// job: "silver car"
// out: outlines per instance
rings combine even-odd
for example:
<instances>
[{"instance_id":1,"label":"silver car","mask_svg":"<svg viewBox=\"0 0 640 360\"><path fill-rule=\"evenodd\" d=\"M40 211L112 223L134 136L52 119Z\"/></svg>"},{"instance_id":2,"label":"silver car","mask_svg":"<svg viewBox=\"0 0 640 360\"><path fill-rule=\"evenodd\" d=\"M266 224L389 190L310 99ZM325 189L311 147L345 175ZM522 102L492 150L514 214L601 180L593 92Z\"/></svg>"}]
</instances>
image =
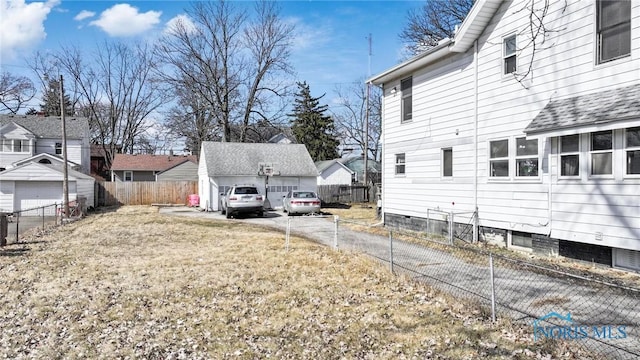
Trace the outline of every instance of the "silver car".
<instances>
[{"instance_id":1,"label":"silver car","mask_svg":"<svg viewBox=\"0 0 640 360\"><path fill-rule=\"evenodd\" d=\"M283 197L283 211L289 215L298 214L303 214L320 213L321 207L321 201L313 191L299 191L290 191L287 195Z\"/></svg>"},{"instance_id":2,"label":"silver car","mask_svg":"<svg viewBox=\"0 0 640 360\"><path fill-rule=\"evenodd\" d=\"M264 216L264 196L260 194L255 186L247 185L238 185L230 188L227 193L221 196L221 212L228 218L235 215L253 213L260 217Z\"/></svg>"}]
</instances>

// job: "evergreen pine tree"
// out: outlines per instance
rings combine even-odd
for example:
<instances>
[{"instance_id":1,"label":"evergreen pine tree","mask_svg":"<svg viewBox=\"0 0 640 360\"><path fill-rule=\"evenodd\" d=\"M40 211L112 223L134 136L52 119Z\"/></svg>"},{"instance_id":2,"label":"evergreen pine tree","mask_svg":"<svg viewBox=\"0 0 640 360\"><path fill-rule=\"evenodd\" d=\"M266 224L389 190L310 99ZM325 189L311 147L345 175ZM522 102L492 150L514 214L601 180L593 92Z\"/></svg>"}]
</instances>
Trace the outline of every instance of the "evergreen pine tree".
<instances>
[{"instance_id":1,"label":"evergreen pine tree","mask_svg":"<svg viewBox=\"0 0 640 360\"><path fill-rule=\"evenodd\" d=\"M324 114L328 110L328 105L320 105L319 101L323 96L315 98L311 96L309 85L305 82L301 83L297 83L299 90L296 96L294 103L293 113L288 115L291 117L292 132L295 137L297 142L305 145L311 156L314 161L330 160L338 157L337 149L339 142L335 136L335 127L333 118Z\"/></svg>"},{"instance_id":2,"label":"evergreen pine tree","mask_svg":"<svg viewBox=\"0 0 640 360\"><path fill-rule=\"evenodd\" d=\"M61 116L60 103L60 85L59 80L55 79L49 79L47 86L43 92L43 99L44 103L40 105L42 114L43 112L45 116ZM65 109L65 114L68 116L72 116L75 112L70 99L69 95L65 93L64 97Z\"/></svg>"}]
</instances>

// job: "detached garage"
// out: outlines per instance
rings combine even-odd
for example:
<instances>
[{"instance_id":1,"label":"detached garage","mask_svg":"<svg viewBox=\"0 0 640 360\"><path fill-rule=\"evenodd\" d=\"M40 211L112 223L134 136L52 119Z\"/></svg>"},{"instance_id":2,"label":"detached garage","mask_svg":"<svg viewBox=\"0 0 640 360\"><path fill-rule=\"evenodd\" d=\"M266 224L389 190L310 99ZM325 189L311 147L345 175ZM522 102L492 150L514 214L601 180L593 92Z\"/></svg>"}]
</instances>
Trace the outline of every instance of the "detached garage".
<instances>
[{"instance_id":1,"label":"detached garage","mask_svg":"<svg viewBox=\"0 0 640 360\"><path fill-rule=\"evenodd\" d=\"M225 192L235 184L244 184L256 186L261 194L266 196L265 207L270 208L282 207L282 197L292 190L302 190L317 191L317 181L318 171L304 144L245 143L244 143L202 142L198 171L200 207L208 211L219 211L220 194Z\"/></svg>"},{"instance_id":2,"label":"detached garage","mask_svg":"<svg viewBox=\"0 0 640 360\"><path fill-rule=\"evenodd\" d=\"M57 166L32 162L0 172L0 212L17 212L54 204L61 204L63 200L63 169ZM87 205L93 205L94 199L94 184L95 180L91 177L73 170L68 169L68 179L69 201L76 200L80 197L85 197ZM27 211L22 213L23 216L40 215L40 211ZM54 215L55 207L45 209L45 215Z\"/></svg>"}]
</instances>

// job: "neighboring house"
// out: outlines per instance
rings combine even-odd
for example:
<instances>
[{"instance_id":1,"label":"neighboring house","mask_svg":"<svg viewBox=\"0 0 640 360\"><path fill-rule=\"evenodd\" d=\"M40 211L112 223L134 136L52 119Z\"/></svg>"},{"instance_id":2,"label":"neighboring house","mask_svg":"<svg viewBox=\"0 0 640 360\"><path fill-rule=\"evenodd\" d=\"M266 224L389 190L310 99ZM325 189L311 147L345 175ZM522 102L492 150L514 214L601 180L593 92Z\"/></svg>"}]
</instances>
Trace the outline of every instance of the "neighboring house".
<instances>
[{"instance_id":1,"label":"neighboring house","mask_svg":"<svg viewBox=\"0 0 640 360\"><path fill-rule=\"evenodd\" d=\"M16 212L56 203L63 204L63 184L64 172L62 122L60 117L26 116L21 115L0 115L0 212ZM93 206L94 196L93 178L87 175L90 171L89 126L87 118L67 117L65 125L66 133L69 197L70 202L84 196L87 206ZM34 212L23 212L22 215L42 215L35 210ZM55 208L51 207L46 210L52 215Z\"/></svg>"},{"instance_id":2,"label":"neighboring house","mask_svg":"<svg viewBox=\"0 0 640 360\"><path fill-rule=\"evenodd\" d=\"M63 186L64 175L62 166L37 162L28 162L4 171L0 172L0 212L11 212L22 211L53 204L62 204L64 199ZM94 179L90 176L69 168L67 177L68 181L69 200L73 201L83 197L86 201L86 206L94 206ZM42 215L41 210L21 212L21 216L37 216ZM46 207L45 215L55 216L55 207Z\"/></svg>"},{"instance_id":3,"label":"neighboring house","mask_svg":"<svg viewBox=\"0 0 640 360\"><path fill-rule=\"evenodd\" d=\"M283 133L278 133L280 134L275 135L268 140L267 142L269 143L288 144L294 143L289 136L288 136Z\"/></svg>"},{"instance_id":4,"label":"neighboring house","mask_svg":"<svg viewBox=\"0 0 640 360\"><path fill-rule=\"evenodd\" d=\"M197 157L192 155L185 156L169 155L133 154L115 154L111 167L111 180L124 182L135 181L157 181L157 175L163 172L173 168L186 162L197 163ZM162 180L195 180L194 177L197 177L197 165L194 170L195 175L181 170L189 170L189 165L165 175Z\"/></svg>"},{"instance_id":5,"label":"neighboring house","mask_svg":"<svg viewBox=\"0 0 640 360\"><path fill-rule=\"evenodd\" d=\"M317 185L351 185L353 179L354 173L353 171L340 162L340 159L332 159L334 160L318 161L314 163L319 173L317 180Z\"/></svg>"},{"instance_id":6,"label":"neighboring house","mask_svg":"<svg viewBox=\"0 0 640 360\"><path fill-rule=\"evenodd\" d=\"M358 157L351 157L345 158L340 160L345 166L353 172L352 182L357 183L364 183L364 170L365 166L363 156ZM381 166L380 162L368 158L367 163L367 178L369 183L380 183Z\"/></svg>"},{"instance_id":7,"label":"neighboring house","mask_svg":"<svg viewBox=\"0 0 640 360\"><path fill-rule=\"evenodd\" d=\"M156 174L156 181L179 181L183 180L192 181L198 181L198 166L197 162L194 162L192 157L190 160L178 163L171 167Z\"/></svg>"},{"instance_id":8,"label":"neighboring house","mask_svg":"<svg viewBox=\"0 0 640 360\"><path fill-rule=\"evenodd\" d=\"M63 155L62 146L63 142L62 129L62 122L60 117L52 117L17 115L0 115L0 169L6 169L11 168L13 164L40 154L49 154L61 159ZM89 175L90 169L90 157L89 126L87 118L67 117L65 127L66 132L67 158L69 162L80 166L79 171Z\"/></svg>"},{"instance_id":9,"label":"neighboring house","mask_svg":"<svg viewBox=\"0 0 640 360\"><path fill-rule=\"evenodd\" d=\"M474 236L545 255L556 255L640 271L640 1L582 1L550 2L544 21L550 32L543 45L538 37L534 54L531 42L529 1L478 0L452 39L445 39L437 46L370 79L371 83L383 87L383 211L385 224L425 229L428 213L434 222L442 219L440 214L429 209L458 213L457 229L461 237L465 226L475 223L468 214L477 210Z\"/></svg>"},{"instance_id":10,"label":"neighboring house","mask_svg":"<svg viewBox=\"0 0 640 360\"><path fill-rule=\"evenodd\" d=\"M260 193L267 196L266 207L282 207L282 198L288 191L297 190L307 190L316 191L318 172L304 144L243 143L203 142L201 149L198 173L199 177L199 187L200 207L209 211L219 211L219 195L235 184L251 184L258 187Z\"/></svg>"},{"instance_id":11,"label":"neighboring house","mask_svg":"<svg viewBox=\"0 0 640 360\"><path fill-rule=\"evenodd\" d=\"M91 175L97 178L104 180L110 179L110 169L107 165L107 160L106 151L103 145L99 144L91 144L91 154L90 158L91 162ZM121 148L122 147L118 146L115 152L120 152Z\"/></svg>"}]
</instances>

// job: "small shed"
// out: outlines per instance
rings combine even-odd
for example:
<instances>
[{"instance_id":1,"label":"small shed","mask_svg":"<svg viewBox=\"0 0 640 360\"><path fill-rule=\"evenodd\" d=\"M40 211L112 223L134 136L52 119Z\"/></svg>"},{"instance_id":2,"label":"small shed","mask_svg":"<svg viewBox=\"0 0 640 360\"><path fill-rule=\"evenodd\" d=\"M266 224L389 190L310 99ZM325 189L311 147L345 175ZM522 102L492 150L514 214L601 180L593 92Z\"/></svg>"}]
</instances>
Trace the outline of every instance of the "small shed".
<instances>
[{"instance_id":1,"label":"small shed","mask_svg":"<svg viewBox=\"0 0 640 360\"><path fill-rule=\"evenodd\" d=\"M244 143L202 142L198 172L199 186L200 208L210 211L215 211L219 210L220 193L224 193L235 184L251 184L257 187L261 194L266 195L265 207L282 207L282 198L288 191L297 190L304 190L317 191L317 180L318 172L304 144Z\"/></svg>"}]
</instances>

